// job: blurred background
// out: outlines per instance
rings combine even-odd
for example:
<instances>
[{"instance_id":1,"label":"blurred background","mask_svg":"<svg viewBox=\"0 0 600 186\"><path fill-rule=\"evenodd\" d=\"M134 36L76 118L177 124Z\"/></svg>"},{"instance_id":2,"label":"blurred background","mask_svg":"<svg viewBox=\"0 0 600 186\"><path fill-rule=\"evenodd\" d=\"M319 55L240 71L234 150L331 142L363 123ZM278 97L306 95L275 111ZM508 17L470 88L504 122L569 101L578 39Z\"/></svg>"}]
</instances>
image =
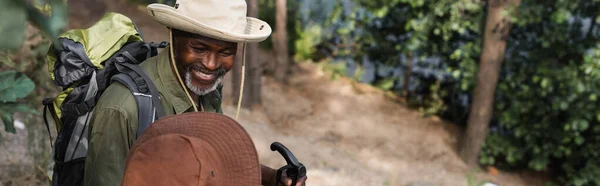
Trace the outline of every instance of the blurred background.
<instances>
[{"instance_id":1,"label":"blurred background","mask_svg":"<svg viewBox=\"0 0 600 186\"><path fill-rule=\"evenodd\" d=\"M308 185L478 186L488 182L500 185L530 186L539 185L584 186L600 185L600 26L600 0L328 0L248 0L248 15L268 21L274 31L270 38L249 48L242 110L239 121L252 136L262 163L274 167L282 167L285 162L279 154L268 149L271 142L280 140L308 167ZM65 30L90 27L107 12L117 12L130 17L140 29L145 41L168 41L168 30L148 16L145 7L148 3L174 4L174 0L0 0L0 116L5 130L0 130L0 185L46 185L48 180L45 173L50 157L50 141L43 120L42 99L56 96L60 90L50 78L46 61L49 44ZM224 113L234 117L241 75L239 61L224 82ZM51 125L52 137L57 133Z\"/></svg>"}]
</instances>

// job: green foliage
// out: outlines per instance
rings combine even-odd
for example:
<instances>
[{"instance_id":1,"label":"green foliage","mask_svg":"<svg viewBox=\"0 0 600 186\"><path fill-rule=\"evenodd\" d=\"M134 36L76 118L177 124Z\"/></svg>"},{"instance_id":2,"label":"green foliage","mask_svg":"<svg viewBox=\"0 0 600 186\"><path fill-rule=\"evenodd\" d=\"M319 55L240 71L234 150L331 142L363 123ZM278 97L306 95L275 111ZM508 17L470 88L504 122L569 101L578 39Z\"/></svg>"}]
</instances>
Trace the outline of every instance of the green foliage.
<instances>
[{"instance_id":1,"label":"green foliage","mask_svg":"<svg viewBox=\"0 0 600 186\"><path fill-rule=\"evenodd\" d=\"M523 18L519 18L517 26L512 31L507 52L508 57L505 61L503 73L498 85L495 113L501 129L511 132L503 134L499 132L493 133L487 140L482 153L482 164L502 164L508 167L527 167L531 169L541 171L549 168L561 175L557 180L561 185L600 185L600 170L597 165L598 153L594 152L600 144L600 122L597 114L600 110L597 95L600 90L598 67L596 63L600 62L598 41L600 32L594 22L595 14L600 8L600 2L577 2L561 0L542 3L527 1L517 10Z\"/></svg>"},{"instance_id":2,"label":"green foliage","mask_svg":"<svg viewBox=\"0 0 600 186\"><path fill-rule=\"evenodd\" d=\"M482 154L482 159L488 159L504 157L508 166L526 165L533 170L544 170L549 167L559 171L565 176L560 178L560 182L566 185L600 185L600 170L594 161L600 157L596 150L600 143L600 122L598 116L599 112L597 94L600 89L599 76L593 73L599 69L585 62L581 57L592 58L597 62L600 58L584 54L576 57L571 57L573 61L567 61L562 64L556 64L561 67L550 65L540 65L529 68L519 68L519 74L509 75L501 81L498 87L502 93L499 99L502 103L496 104L498 118L503 128L512 130L514 134L508 135L494 134L488 138ZM521 63L521 61L508 60L507 63L517 62ZM557 59L559 56L549 56L550 59ZM487 161L482 163L490 164L494 161ZM518 75L520 74L529 74L530 76Z\"/></svg>"},{"instance_id":3,"label":"green foliage","mask_svg":"<svg viewBox=\"0 0 600 186\"><path fill-rule=\"evenodd\" d=\"M25 104L17 102L17 99L23 98L30 94L33 90L35 86L31 80L22 73L12 70L0 72L0 116L7 132L16 133L13 123L13 116L15 112L37 113L37 111ZM1 143L1 137L0 140Z\"/></svg>"},{"instance_id":4,"label":"green foliage","mask_svg":"<svg viewBox=\"0 0 600 186\"><path fill-rule=\"evenodd\" d=\"M299 38L295 41L295 47L296 49L294 58L297 61L311 60L316 50L316 46L320 43L320 37L322 29L319 25L312 25L303 31L296 30L301 34L299 34ZM301 29L298 26L297 29Z\"/></svg>"},{"instance_id":5,"label":"green foliage","mask_svg":"<svg viewBox=\"0 0 600 186\"><path fill-rule=\"evenodd\" d=\"M430 89L431 93L426 97L422 106L419 110L425 115L423 116L430 116L445 112L448 107L449 106L444 103L443 97L449 96L448 95L448 91L441 88L441 84L439 81L434 84L430 86Z\"/></svg>"},{"instance_id":6,"label":"green foliage","mask_svg":"<svg viewBox=\"0 0 600 186\"><path fill-rule=\"evenodd\" d=\"M334 62L330 63L322 63L320 64L322 69L330 74L330 78L333 80L337 80L341 77L344 77L345 75L346 67L344 63L342 62Z\"/></svg>"},{"instance_id":7,"label":"green foliage","mask_svg":"<svg viewBox=\"0 0 600 186\"><path fill-rule=\"evenodd\" d=\"M526 168L538 171L551 170L556 174L554 181L559 185L600 185L599 151L600 145L600 63L600 18L597 14L600 9L600 1L549 0L545 1L522 0L520 7L508 7L504 12L514 24L509 35L507 49L496 92L493 121L490 127L491 133L484 144L480 160L482 164L510 168ZM325 22L323 28L317 37L321 43L315 45L327 47L331 58L361 61L366 58L374 63L373 68L388 67L405 68L408 55L417 59L412 68L439 69L451 78L433 78L420 72L414 72L412 77L418 85L409 101L418 103L420 110L427 115L436 114L460 124L466 123L470 95L474 88L483 39L482 31L485 25L486 1L478 0L385 0L381 1L353 0L355 6L343 6L340 0ZM381 73L371 83L385 90L402 82L401 74ZM303 50L300 56L308 56L315 50ZM427 59L438 58L440 63L429 63ZM312 42L302 47L315 46ZM463 96L467 101L456 99Z\"/></svg>"},{"instance_id":8,"label":"green foliage","mask_svg":"<svg viewBox=\"0 0 600 186\"><path fill-rule=\"evenodd\" d=\"M393 87L395 79L393 78L384 78L374 83L374 86L384 90L389 90Z\"/></svg>"},{"instance_id":9,"label":"green foliage","mask_svg":"<svg viewBox=\"0 0 600 186\"><path fill-rule=\"evenodd\" d=\"M5 0L0 2L0 17L6 18L10 17L10 19L4 19L0 24L0 34L5 37L0 38L0 49L12 49L12 50L20 48L25 39L25 28L27 21L28 21L45 32L50 38L57 38L67 23L67 12L65 0L37 0L27 4L25 1L15 0Z\"/></svg>"},{"instance_id":10,"label":"green foliage","mask_svg":"<svg viewBox=\"0 0 600 186\"><path fill-rule=\"evenodd\" d=\"M0 22L0 34L4 36L9 35L13 37L0 37L0 48L15 49L19 48L21 46L25 39L24 31L26 26L27 13L22 1L10 0L4 0L0 2L0 7L2 7L2 10L0 10L0 17L4 20Z\"/></svg>"},{"instance_id":11,"label":"green foliage","mask_svg":"<svg viewBox=\"0 0 600 186\"><path fill-rule=\"evenodd\" d=\"M448 0L437 1L427 0L387 0L385 1L358 1L353 13L346 17L336 16L336 12L332 12L332 22L341 21L347 21L347 24L336 24L354 31L348 34L337 31L333 36L342 38L340 45L349 47L333 48L333 56L340 57L349 54L358 60L366 56L380 66L387 66L406 69L407 57L417 58L416 63L423 68L437 69L452 76L454 82L449 86L444 78L435 77L425 74L413 73L412 79L415 79L420 86L415 91L422 94L409 98L411 102L418 102L425 115L445 114L448 110L446 105L450 95L465 94L470 92L474 86L477 69L477 64L481 47L481 40L480 33L484 25L483 20L485 15L484 2L475 0L462 0L458 1ZM428 65L426 60L433 57L439 59L441 63ZM395 84L402 85L404 77L393 77ZM344 54L334 52L337 50L345 50ZM390 79L385 76L381 79ZM381 82L377 80L373 83Z\"/></svg>"},{"instance_id":12,"label":"green foliage","mask_svg":"<svg viewBox=\"0 0 600 186\"><path fill-rule=\"evenodd\" d=\"M29 70L27 69L17 69L23 67L22 62L18 64L11 60L12 53L21 48L25 40L26 27L28 22L42 31L47 38L56 39L67 24L67 9L66 1L62 0L34 0L30 1L10 0L0 1L0 16L3 20L0 24L0 33L3 37L0 38L0 70L0 105L0 116L7 132L15 133L14 122L14 113L19 112L26 113L39 114L28 100L23 100L34 90L35 86L34 82L26 75L18 70ZM38 61L44 62L42 55L48 50L48 46L31 46L29 55ZM0 142L2 140L0 135Z\"/></svg>"},{"instance_id":13,"label":"green foliage","mask_svg":"<svg viewBox=\"0 0 600 186\"><path fill-rule=\"evenodd\" d=\"M35 86L29 78L23 74L13 70L6 71L0 72L0 102L14 102L18 99L26 96L32 91Z\"/></svg>"},{"instance_id":14,"label":"green foliage","mask_svg":"<svg viewBox=\"0 0 600 186\"><path fill-rule=\"evenodd\" d=\"M68 22L68 14L66 0L37 0L32 4L26 6L27 10L27 14L30 22L36 27L43 31L43 33L47 34L49 39L54 39L58 37L63 31ZM40 8L42 6L45 8Z\"/></svg>"}]
</instances>

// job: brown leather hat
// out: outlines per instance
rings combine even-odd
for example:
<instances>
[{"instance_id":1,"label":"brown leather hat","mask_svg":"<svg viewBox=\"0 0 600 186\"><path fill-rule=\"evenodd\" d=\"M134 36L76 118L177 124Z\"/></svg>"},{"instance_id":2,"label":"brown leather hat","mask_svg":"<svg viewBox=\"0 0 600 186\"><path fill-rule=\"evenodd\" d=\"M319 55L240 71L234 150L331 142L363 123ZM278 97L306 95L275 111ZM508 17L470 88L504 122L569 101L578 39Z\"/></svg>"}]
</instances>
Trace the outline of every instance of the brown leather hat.
<instances>
[{"instance_id":1,"label":"brown leather hat","mask_svg":"<svg viewBox=\"0 0 600 186\"><path fill-rule=\"evenodd\" d=\"M257 153L252 140L243 127L234 120L222 114L198 112L193 112L165 117L153 123L135 143L129 152L124 176L121 185L125 186L136 185L196 185L200 186L209 185L261 185L260 166Z\"/></svg>"}]
</instances>

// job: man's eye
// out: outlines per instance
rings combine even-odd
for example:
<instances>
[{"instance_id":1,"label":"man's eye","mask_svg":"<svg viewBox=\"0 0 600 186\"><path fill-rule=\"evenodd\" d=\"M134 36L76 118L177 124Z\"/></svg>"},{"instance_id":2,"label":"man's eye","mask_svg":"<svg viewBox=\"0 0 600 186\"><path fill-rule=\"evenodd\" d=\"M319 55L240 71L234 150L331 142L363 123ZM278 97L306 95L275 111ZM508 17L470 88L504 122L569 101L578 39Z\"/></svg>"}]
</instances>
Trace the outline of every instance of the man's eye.
<instances>
[{"instance_id":1,"label":"man's eye","mask_svg":"<svg viewBox=\"0 0 600 186\"><path fill-rule=\"evenodd\" d=\"M221 52L220 55L224 57L226 57L234 55L235 53L228 51L224 52Z\"/></svg>"},{"instance_id":2,"label":"man's eye","mask_svg":"<svg viewBox=\"0 0 600 186\"><path fill-rule=\"evenodd\" d=\"M206 48L202 47L191 47L196 51L202 52L206 51Z\"/></svg>"}]
</instances>

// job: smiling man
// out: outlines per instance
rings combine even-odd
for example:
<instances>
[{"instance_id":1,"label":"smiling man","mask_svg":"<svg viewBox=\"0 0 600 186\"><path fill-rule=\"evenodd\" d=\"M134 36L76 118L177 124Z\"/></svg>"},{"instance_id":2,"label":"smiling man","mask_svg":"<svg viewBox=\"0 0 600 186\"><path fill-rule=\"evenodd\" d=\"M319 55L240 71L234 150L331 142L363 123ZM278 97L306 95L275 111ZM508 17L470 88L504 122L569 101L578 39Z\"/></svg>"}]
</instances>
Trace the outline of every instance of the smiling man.
<instances>
[{"instance_id":1,"label":"smiling man","mask_svg":"<svg viewBox=\"0 0 600 186\"><path fill-rule=\"evenodd\" d=\"M232 68L237 48L237 43L228 42L214 39L200 35L197 35L174 29L173 34L176 38L174 44L176 48L175 59L180 77L185 77L184 81L186 86L189 90L197 95L205 95L217 89L226 73Z\"/></svg>"},{"instance_id":2,"label":"smiling man","mask_svg":"<svg viewBox=\"0 0 600 186\"><path fill-rule=\"evenodd\" d=\"M171 40L170 47L161 51L158 55L148 59L140 65L156 87L160 95L160 100L166 116L199 111L221 113L222 86L221 82L225 74L230 71L235 60L238 44L264 41L271 33L271 27L263 21L246 16L246 4L244 0L178 0L174 6L169 6L162 4L152 4L148 6L148 12L155 20L169 28ZM84 185L94 186L119 185L123 177L127 155L136 140L138 125L138 113L135 99L128 88L118 83L113 83L107 88L98 101L91 118L90 126L88 155L85 161L85 170ZM277 170L262 165L261 169L262 185L291 185L291 180L284 174L277 180ZM307 177L302 177L297 185L303 185ZM281 180L279 184L275 182Z\"/></svg>"}]
</instances>

